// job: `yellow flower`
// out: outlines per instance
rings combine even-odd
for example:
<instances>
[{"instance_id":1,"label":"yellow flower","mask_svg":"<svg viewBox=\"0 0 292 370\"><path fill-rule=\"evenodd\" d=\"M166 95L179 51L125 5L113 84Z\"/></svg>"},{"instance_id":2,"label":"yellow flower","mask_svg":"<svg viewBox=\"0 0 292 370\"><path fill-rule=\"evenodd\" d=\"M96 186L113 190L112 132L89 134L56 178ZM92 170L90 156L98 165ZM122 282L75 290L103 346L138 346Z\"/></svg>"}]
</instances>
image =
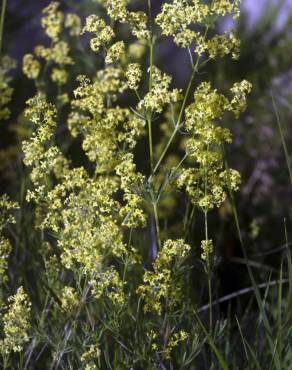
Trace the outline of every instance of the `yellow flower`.
<instances>
[{"instance_id":1,"label":"yellow flower","mask_svg":"<svg viewBox=\"0 0 292 370\"><path fill-rule=\"evenodd\" d=\"M68 79L68 72L64 69L53 68L51 76L52 81L54 81L56 83L61 86L62 85L66 84L66 83Z\"/></svg>"},{"instance_id":2,"label":"yellow flower","mask_svg":"<svg viewBox=\"0 0 292 370\"><path fill-rule=\"evenodd\" d=\"M72 36L76 36L80 35L81 31L81 20L79 16L75 14L71 13L68 13L66 16L64 26L69 29L69 34Z\"/></svg>"},{"instance_id":3,"label":"yellow flower","mask_svg":"<svg viewBox=\"0 0 292 370\"><path fill-rule=\"evenodd\" d=\"M181 299L181 284L173 269L173 262L181 263L187 256L191 248L187 243L186 245L182 239L176 240L167 240L158 254L153 266L154 271L145 271L143 278L143 284L138 287L137 292L142 298L144 301L144 311L156 313L161 316L163 308L162 302L164 301L173 306Z\"/></svg>"},{"instance_id":4,"label":"yellow flower","mask_svg":"<svg viewBox=\"0 0 292 370\"><path fill-rule=\"evenodd\" d=\"M60 298L62 307L64 311L66 311L69 313L71 313L75 310L79 303L79 298L77 293L74 288L68 286L64 286L62 290Z\"/></svg>"},{"instance_id":5,"label":"yellow flower","mask_svg":"<svg viewBox=\"0 0 292 370\"><path fill-rule=\"evenodd\" d=\"M64 17L63 13L58 10L60 6L60 2L52 2L42 11L45 15L42 19L42 25L45 30L46 34L53 40L56 41L61 33L64 19Z\"/></svg>"},{"instance_id":6,"label":"yellow flower","mask_svg":"<svg viewBox=\"0 0 292 370\"><path fill-rule=\"evenodd\" d=\"M0 341L0 350L8 355L11 351L18 352L22 351L24 344L29 341L30 319L31 304L28 297L21 286L17 291L15 295L8 298L9 305L6 308L6 312L3 316L3 324L4 326L3 331L4 335L4 339Z\"/></svg>"},{"instance_id":7,"label":"yellow flower","mask_svg":"<svg viewBox=\"0 0 292 370\"><path fill-rule=\"evenodd\" d=\"M135 90L137 90L142 77L142 71L140 65L137 63L132 63L128 65L126 72L126 76L128 83L129 88Z\"/></svg>"},{"instance_id":8,"label":"yellow flower","mask_svg":"<svg viewBox=\"0 0 292 370\"><path fill-rule=\"evenodd\" d=\"M123 41L120 41L114 44L108 49L106 59L105 57L105 62L109 64L112 63L114 63L120 60L124 56L125 52L125 45Z\"/></svg>"},{"instance_id":9,"label":"yellow flower","mask_svg":"<svg viewBox=\"0 0 292 370\"><path fill-rule=\"evenodd\" d=\"M8 266L8 259L12 250L12 247L8 239L6 239L1 236L0 237L0 280L2 284L6 282L7 282L8 278L6 274L6 273Z\"/></svg>"},{"instance_id":10,"label":"yellow flower","mask_svg":"<svg viewBox=\"0 0 292 370\"><path fill-rule=\"evenodd\" d=\"M185 341L189 336L189 334L183 330L179 331L179 332L172 334L167 344L167 346L164 350L163 352L164 356L166 359L170 359L172 351L178 346L180 342Z\"/></svg>"},{"instance_id":11,"label":"yellow flower","mask_svg":"<svg viewBox=\"0 0 292 370\"><path fill-rule=\"evenodd\" d=\"M40 63L35 59L34 58L32 54L26 54L23 58L23 72L28 78L33 79L37 79L39 75L40 71Z\"/></svg>"},{"instance_id":12,"label":"yellow flower","mask_svg":"<svg viewBox=\"0 0 292 370\"><path fill-rule=\"evenodd\" d=\"M7 106L11 100L14 89L9 86L10 77L9 79L8 73L17 66L14 60L8 56L3 56L1 57L0 58L0 119L4 120L9 118L10 114L10 110Z\"/></svg>"},{"instance_id":13,"label":"yellow flower","mask_svg":"<svg viewBox=\"0 0 292 370\"><path fill-rule=\"evenodd\" d=\"M202 240L201 243L201 248L202 250L201 257L203 261L208 261L209 259L210 254L212 254L214 250L214 248L213 243L211 239L207 240Z\"/></svg>"},{"instance_id":14,"label":"yellow flower","mask_svg":"<svg viewBox=\"0 0 292 370\"><path fill-rule=\"evenodd\" d=\"M93 15L87 17L85 27L84 27L82 32L85 33L85 32L94 33L95 35L90 41L90 46L93 52L99 52L101 47L103 46L107 46L115 36L113 29L109 26L106 23L103 19L97 16Z\"/></svg>"}]
</instances>

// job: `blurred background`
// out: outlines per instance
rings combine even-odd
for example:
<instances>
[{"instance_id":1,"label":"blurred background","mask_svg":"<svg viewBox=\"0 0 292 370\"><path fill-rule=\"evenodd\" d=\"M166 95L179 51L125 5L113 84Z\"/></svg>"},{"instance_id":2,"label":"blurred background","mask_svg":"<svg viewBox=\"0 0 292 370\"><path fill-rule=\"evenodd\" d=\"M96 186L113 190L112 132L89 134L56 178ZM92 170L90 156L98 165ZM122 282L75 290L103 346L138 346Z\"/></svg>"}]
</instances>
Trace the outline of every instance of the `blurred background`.
<instances>
[{"instance_id":1,"label":"blurred background","mask_svg":"<svg viewBox=\"0 0 292 370\"><path fill-rule=\"evenodd\" d=\"M222 31L229 27L236 27L242 43L241 59L236 62L225 59L215 63L210 63L206 71L209 80L214 81L218 89L228 89L235 81L246 79L253 83L253 92L248 102L248 108L238 121L232 121L224 123L233 131L234 140L227 153L229 164L242 173L242 186L237 198L241 227L247 246L250 258L259 262L264 266L278 266L285 241L284 223L287 219L288 236L292 236L291 220L292 216L292 188L279 128L280 123L289 154L292 151L292 0L243 0L241 17L237 24L232 24L231 20L227 18L218 26ZM17 61L17 66L12 75L11 83L14 89L12 114L9 120L1 122L0 151L1 193L8 192L14 199L21 186L19 179L22 171L20 141L25 134L22 123L22 114L26 99L33 95L35 87L21 74L21 61L24 54L32 51L36 44L48 44L40 26L41 10L50 2L30 0L9 0L4 35L4 51ZM241 277L242 269L242 258L230 209L222 208L219 213L220 224L214 219L217 243L221 248L222 261L218 273L222 282L222 295L246 285ZM174 47L173 43L167 41L157 47L156 62L163 70L176 76L174 83L182 89L186 84L190 71L185 52ZM96 10L95 5L90 1L61 0L62 10L77 12L83 19ZM158 11L161 1L156 0L154 12ZM259 276L263 270L257 269Z\"/></svg>"}]
</instances>

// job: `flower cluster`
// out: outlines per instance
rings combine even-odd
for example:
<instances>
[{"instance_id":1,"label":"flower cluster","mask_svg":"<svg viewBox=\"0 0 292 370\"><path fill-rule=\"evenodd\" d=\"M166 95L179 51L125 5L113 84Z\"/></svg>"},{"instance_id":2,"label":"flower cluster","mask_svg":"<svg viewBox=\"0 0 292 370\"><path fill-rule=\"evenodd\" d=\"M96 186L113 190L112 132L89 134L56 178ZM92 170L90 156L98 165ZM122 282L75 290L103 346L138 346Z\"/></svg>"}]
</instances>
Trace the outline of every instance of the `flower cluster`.
<instances>
[{"instance_id":1,"label":"flower cluster","mask_svg":"<svg viewBox=\"0 0 292 370\"><path fill-rule=\"evenodd\" d=\"M193 204L201 209L206 215L208 211L216 207L220 207L226 198L227 190L237 191L240 183L240 174L234 169L224 169L223 150L224 143L230 143L232 140L231 131L218 125L223 118L226 112L232 112L236 117L246 108L246 96L251 90L251 84L246 81L240 83L234 85L231 89L233 97L229 99L212 88L210 83L204 82L199 85L194 94L194 103L190 104L186 109L185 127L190 137L186 140L186 150L190 160L194 162L193 166L182 170L177 181L178 188L185 188ZM202 241L202 254L201 256L204 261L209 261L209 254L213 252L213 242L206 236L206 240Z\"/></svg>"},{"instance_id":2,"label":"flower cluster","mask_svg":"<svg viewBox=\"0 0 292 370\"><path fill-rule=\"evenodd\" d=\"M85 369L86 370L93 370L97 369L96 364L95 366L97 359L98 361L101 354L101 352L98 345L97 344L93 344L89 346L88 350L85 351L81 356L81 362L86 364Z\"/></svg>"},{"instance_id":3,"label":"flower cluster","mask_svg":"<svg viewBox=\"0 0 292 370\"><path fill-rule=\"evenodd\" d=\"M84 136L83 147L89 159L94 162L98 163L97 170L100 174L114 169L118 162L118 155L122 147L131 149L135 147L137 138L142 134L144 122L133 114L128 108L112 107L107 107L107 102L116 100L117 94L125 90L127 86L126 82L122 78L122 74L120 70L116 68L110 67L109 68L98 72L96 80L92 83L80 76L80 85L75 91L75 98L72 102L73 110L69 117L68 124L73 136L81 135Z\"/></svg>"},{"instance_id":4,"label":"flower cluster","mask_svg":"<svg viewBox=\"0 0 292 370\"><path fill-rule=\"evenodd\" d=\"M84 131L86 125L79 127L85 135L84 144L85 151L90 148L89 158L99 161L101 165L97 167L96 172L104 175L92 179L82 167L71 169L70 165L58 148L53 143L53 133L55 126L55 107L47 102L44 95L38 95L29 101L26 113L28 119L36 125L37 129L33 134L30 140L23 143L24 159L25 164L33 167L31 177L34 184L34 190L28 193L28 200L34 200L38 206L38 225L42 228L47 228L56 233L62 232L57 244L62 251L61 258L62 264L69 269L77 265L81 265L86 273L90 274L94 270L99 269L104 258L111 253L118 257L136 260L135 251L131 248L126 248L120 223L124 219L124 224L128 226L145 222L145 215L140 209L140 200L125 182L121 170L117 170L121 176L122 188L125 192L125 207L114 200L114 195L118 189L118 178L106 176L107 171L115 170L115 165L123 163L123 159L119 159L119 154L115 157L114 153L119 150L118 143L126 143L131 149L135 144L134 138L139 132L139 120L128 110L117 108L106 109L104 103L104 89L109 90L98 81L100 90L95 92L100 96L103 119L100 123L100 141L94 142L95 135L90 142L90 131ZM86 109L91 109L91 94L82 99L76 100L74 106ZM96 112L91 122L88 116L88 128L94 136L98 131L94 127L100 115ZM83 91L87 89L89 85L82 85L76 92L77 97L83 97ZM59 181L55 186L48 180L52 173ZM118 132L117 126L123 123L127 132ZM109 144L105 148L103 157L99 147L99 143L104 145ZM77 131L78 127L72 125L73 116L71 114L70 128ZM110 153L108 149L112 150L113 164L108 161ZM113 85L109 84L108 89L114 89ZM109 141L103 143L102 138ZM97 153L93 151L96 147ZM125 122L128 116L129 121Z\"/></svg>"},{"instance_id":5,"label":"flower cluster","mask_svg":"<svg viewBox=\"0 0 292 370\"><path fill-rule=\"evenodd\" d=\"M65 68L75 63L70 55L69 56L70 50L68 42L61 39L62 32L67 28L69 32L69 35L73 37L79 35L81 31L81 20L76 14L68 13L66 16L59 10L60 6L60 2L51 2L43 11L44 15L42 19L42 27L44 28L46 35L50 38L51 42L49 48L42 45L37 45L34 50L34 54L26 54L23 58L23 72L29 79L37 80L40 76L42 61L43 58L45 65L44 72L50 64L53 66L50 71L51 80L60 86L66 84L68 79L68 73ZM66 101L68 97L64 97L64 101Z\"/></svg>"},{"instance_id":6,"label":"flower cluster","mask_svg":"<svg viewBox=\"0 0 292 370\"><path fill-rule=\"evenodd\" d=\"M18 208L18 204L15 202L11 201L7 195L3 195L1 196L0 197L0 233L5 228L7 224L12 223L16 223L15 218L11 213L11 211Z\"/></svg>"},{"instance_id":7,"label":"flower cluster","mask_svg":"<svg viewBox=\"0 0 292 370\"><path fill-rule=\"evenodd\" d=\"M142 76L142 71L140 65L137 63L132 63L128 65L126 72L126 78L130 89L137 90L139 86Z\"/></svg>"},{"instance_id":8,"label":"flower cluster","mask_svg":"<svg viewBox=\"0 0 292 370\"><path fill-rule=\"evenodd\" d=\"M10 79L8 74L11 70L15 68L16 64L14 60L7 56L4 56L0 58L0 120L3 120L9 118L10 114L10 110L7 106L11 100L13 92L13 88L10 87L9 84Z\"/></svg>"},{"instance_id":9,"label":"flower cluster","mask_svg":"<svg viewBox=\"0 0 292 370\"><path fill-rule=\"evenodd\" d=\"M57 42L52 44L51 48L46 48L42 45L40 45L36 46L34 51L36 56L43 59L47 62L51 62L55 64L59 65L59 68L65 68L65 66L70 65L75 63L73 61L69 54L70 49L68 43L64 41L59 41Z\"/></svg>"},{"instance_id":10,"label":"flower cluster","mask_svg":"<svg viewBox=\"0 0 292 370\"><path fill-rule=\"evenodd\" d=\"M141 226L145 226L146 222L146 216L142 208L143 199L139 194L139 190L143 188L143 185L145 181L144 176L136 172L136 166L133 160L133 155L129 153L125 155L122 159L121 163L116 167L116 174L120 177L121 183L121 188L124 192L124 201L127 203L120 209L120 214L123 219L122 225L132 228Z\"/></svg>"},{"instance_id":11,"label":"flower cluster","mask_svg":"<svg viewBox=\"0 0 292 370\"><path fill-rule=\"evenodd\" d=\"M161 113L166 105L172 102L176 102L178 98L178 89L170 90L170 85L172 80L170 76L160 71L157 67L153 66L150 72L151 74L151 88L149 92L140 101L138 105L138 109L144 112L157 113Z\"/></svg>"},{"instance_id":12,"label":"flower cluster","mask_svg":"<svg viewBox=\"0 0 292 370\"><path fill-rule=\"evenodd\" d=\"M163 4L161 13L156 17L156 22L160 25L163 34L167 36L174 35L178 33L186 31L191 24L201 22L209 15L210 10L208 6L202 3L198 0L194 0L190 1L186 0L174 0L170 3Z\"/></svg>"},{"instance_id":13,"label":"flower cluster","mask_svg":"<svg viewBox=\"0 0 292 370\"><path fill-rule=\"evenodd\" d=\"M69 29L69 34L72 36L79 36L81 32L81 20L79 16L73 13L67 13L65 20L64 27L68 29Z\"/></svg>"},{"instance_id":14,"label":"flower cluster","mask_svg":"<svg viewBox=\"0 0 292 370\"><path fill-rule=\"evenodd\" d=\"M202 249L201 257L203 261L209 261L209 256L213 253L214 249L214 246L212 240L208 239L210 240L202 240L201 243L201 251Z\"/></svg>"},{"instance_id":15,"label":"flower cluster","mask_svg":"<svg viewBox=\"0 0 292 370\"><path fill-rule=\"evenodd\" d=\"M114 304L120 306L125 303L124 284L120 278L118 273L114 267L110 267L108 270L99 273L97 277L91 280L92 289L92 293L95 298L99 300L103 297L108 299Z\"/></svg>"},{"instance_id":16,"label":"flower cluster","mask_svg":"<svg viewBox=\"0 0 292 370\"><path fill-rule=\"evenodd\" d=\"M30 79L37 79L39 75L41 66L38 60L36 60L32 54L26 54L23 58L23 73Z\"/></svg>"},{"instance_id":17,"label":"flower cluster","mask_svg":"<svg viewBox=\"0 0 292 370\"><path fill-rule=\"evenodd\" d=\"M103 5L106 7L107 12L109 16L113 21L117 21L128 24L132 32L138 39L142 40L149 39L150 34L147 28L147 17L145 13L141 11L134 12L127 9L127 0L102 0Z\"/></svg>"},{"instance_id":18,"label":"flower cluster","mask_svg":"<svg viewBox=\"0 0 292 370\"><path fill-rule=\"evenodd\" d=\"M154 271L145 271L143 278L143 282L144 284L138 287L137 292L143 299L145 303L144 308L144 312L152 312L161 315L163 308L163 302L169 306L173 306L181 299L181 288L178 274L177 273L177 268L187 256L190 249L190 245L186 244L180 239L178 240L167 240L159 252L153 266Z\"/></svg>"},{"instance_id":19,"label":"flower cluster","mask_svg":"<svg viewBox=\"0 0 292 370\"><path fill-rule=\"evenodd\" d=\"M64 311L67 312L74 312L75 308L78 306L79 302L79 298L77 293L74 288L68 286L64 286L61 293L60 297L61 305Z\"/></svg>"},{"instance_id":20,"label":"flower cluster","mask_svg":"<svg viewBox=\"0 0 292 370\"><path fill-rule=\"evenodd\" d=\"M69 163L65 159L57 147L52 144L55 113L54 107L48 103L41 94L28 102L27 117L38 126L30 141L24 142L23 147L25 154L25 164L33 166L32 177L35 188L28 193L28 199L36 202L39 208L39 216L38 223L41 228L47 228L56 233L63 232L58 241L58 245L62 252L61 259L64 266L71 269L77 264L83 266L84 271L90 274L99 267L104 257L108 254L112 253L117 256L122 256L131 252L125 248L121 230L117 222L120 206L118 202L114 200L113 194L117 191L117 178L98 177L92 180L83 168L70 169ZM47 186L49 177L53 172L60 182L54 186Z\"/></svg>"},{"instance_id":21,"label":"flower cluster","mask_svg":"<svg viewBox=\"0 0 292 370\"><path fill-rule=\"evenodd\" d=\"M8 259L12 250L12 248L11 244L9 240L0 236L0 278L1 284L4 283L8 280L6 273L8 266Z\"/></svg>"},{"instance_id":22,"label":"flower cluster","mask_svg":"<svg viewBox=\"0 0 292 370\"><path fill-rule=\"evenodd\" d=\"M3 354L9 354L11 351L18 352L22 351L24 345L29 339L29 331L31 326L30 322L30 318L31 304L28 297L21 286L17 291L15 295L8 298L9 305L6 308L6 312L2 318L4 327L3 331L4 337L0 342L0 351Z\"/></svg>"},{"instance_id":23,"label":"flower cluster","mask_svg":"<svg viewBox=\"0 0 292 370\"><path fill-rule=\"evenodd\" d=\"M231 101L232 110L235 115L237 119L241 113L242 112L246 109L247 103L246 98L247 96L251 91L252 86L251 85L248 81L244 80L242 81L234 84L232 88L231 87L231 91L234 95L232 100Z\"/></svg>"},{"instance_id":24,"label":"flower cluster","mask_svg":"<svg viewBox=\"0 0 292 370\"><path fill-rule=\"evenodd\" d=\"M27 101L27 108L25 112L27 119L35 125L36 129L29 140L23 142L24 162L27 166L32 166L33 170L30 177L36 186L34 193L34 197L37 198L37 193L42 194L44 190L44 184L47 175L49 175L53 169L60 155L61 155L58 148L50 145L54 135L56 112L56 108L51 104L47 102L45 97L42 93Z\"/></svg>"},{"instance_id":25,"label":"flower cluster","mask_svg":"<svg viewBox=\"0 0 292 370\"><path fill-rule=\"evenodd\" d=\"M220 127L217 122L221 120L226 112L231 111L236 115L245 108L246 94L250 91L251 87L248 82L244 81L240 84L242 93L236 95L230 100L212 88L210 84L205 82L198 87L194 95L194 103L187 107L186 113L185 127L190 136L186 141L186 149L190 159L194 160L197 165L197 167L183 169L177 183L180 188L185 187L193 203L205 211L221 205L226 197L226 188L230 186L232 190L236 191L240 182L240 176L238 172L234 170L224 170L224 165L222 155L222 144L231 142L231 134L228 129ZM236 91L240 90L236 84ZM231 89L233 94L235 87ZM230 178L230 184L226 181ZM237 99L237 104L233 101Z\"/></svg>"},{"instance_id":26,"label":"flower cluster","mask_svg":"<svg viewBox=\"0 0 292 370\"><path fill-rule=\"evenodd\" d=\"M224 16L231 13L234 15L234 19L238 17L240 12L240 4L241 0L213 0L211 9L215 14L219 15Z\"/></svg>"},{"instance_id":27,"label":"flower cluster","mask_svg":"<svg viewBox=\"0 0 292 370\"><path fill-rule=\"evenodd\" d=\"M77 170L69 170L67 175L64 176L63 182L55 187L48 195L49 202L47 206L49 212L45 220L44 224L51 228L60 229L60 225L63 225L62 237L58 240L58 245L62 252L61 258L64 266L69 269L77 265L81 265L86 273L91 275L93 271L99 270L104 257L112 253L120 256L125 250L121 232L114 218L115 209L119 207L118 203L113 199L113 193L116 189L116 185L114 180L105 181L104 179L91 180L83 169Z\"/></svg>"},{"instance_id":28,"label":"flower cluster","mask_svg":"<svg viewBox=\"0 0 292 370\"><path fill-rule=\"evenodd\" d=\"M180 344L178 343L185 341L189 336L189 334L183 330L179 331L179 332L172 334L167 344L167 346L163 352L164 356L166 359L170 359L172 351Z\"/></svg>"},{"instance_id":29,"label":"flower cluster","mask_svg":"<svg viewBox=\"0 0 292 370\"><path fill-rule=\"evenodd\" d=\"M87 16L85 28L84 26L82 33L86 33L84 32L94 33L95 37L92 38L90 42L90 46L93 52L100 52L101 47L106 46L111 42L115 35L113 29L108 25L106 23L103 19L98 16L94 15L92 15L88 17Z\"/></svg>"},{"instance_id":30,"label":"flower cluster","mask_svg":"<svg viewBox=\"0 0 292 370\"><path fill-rule=\"evenodd\" d=\"M214 59L218 57L223 57L230 54L232 55L232 59L238 59L240 50L240 42L238 38L234 34L231 30L229 32L223 35L217 35L210 39L206 41L205 45L205 49L209 55L210 59ZM204 45L200 45L200 50L204 49Z\"/></svg>"},{"instance_id":31,"label":"flower cluster","mask_svg":"<svg viewBox=\"0 0 292 370\"><path fill-rule=\"evenodd\" d=\"M0 279L1 283L5 283L7 281L7 277L6 273L8 265L8 259L12 250L12 247L10 243L9 239L5 238L2 234L5 228L8 224L12 224L16 222L15 217L11 213L11 211L18 208L18 204L9 200L8 196L4 195L0 197Z\"/></svg>"},{"instance_id":32,"label":"flower cluster","mask_svg":"<svg viewBox=\"0 0 292 370\"><path fill-rule=\"evenodd\" d=\"M231 54L233 59L238 59L240 42L235 36L232 31L228 31L225 35L217 35L209 39L207 37L206 31L194 31L192 26L204 26L209 30L212 24L211 19L228 14L232 14L236 18L239 8L239 1L232 2L227 0L221 0L213 1L211 5L208 5L199 0L173 0L171 3L167 3L162 6L162 10L156 18L156 22L160 25L163 35L169 36L173 36L175 44L183 48L190 47L192 43L195 43L194 51L199 55L207 53L211 59Z\"/></svg>"},{"instance_id":33,"label":"flower cluster","mask_svg":"<svg viewBox=\"0 0 292 370\"><path fill-rule=\"evenodd\" d=\"M109 64L114 63L120 60L125 54L125 45L123 41L119 41L112 45L108 50L107 55L105 59L105 62Z\"/></svg>"},{"instance_id":34,"label":"flower cluster","mask_svg":"<svg viewBox=\"0 0 292 370\"><path fill-rule=\"evenodd\" d=\"M59 38L60 32L61 34L64 18L64 17L63 13L58 10L60 5L58 2L51 2L42 12L46 15L42 18L42 22L41 22L46 34L54 41Z\"/></svg>"}]
</instances>

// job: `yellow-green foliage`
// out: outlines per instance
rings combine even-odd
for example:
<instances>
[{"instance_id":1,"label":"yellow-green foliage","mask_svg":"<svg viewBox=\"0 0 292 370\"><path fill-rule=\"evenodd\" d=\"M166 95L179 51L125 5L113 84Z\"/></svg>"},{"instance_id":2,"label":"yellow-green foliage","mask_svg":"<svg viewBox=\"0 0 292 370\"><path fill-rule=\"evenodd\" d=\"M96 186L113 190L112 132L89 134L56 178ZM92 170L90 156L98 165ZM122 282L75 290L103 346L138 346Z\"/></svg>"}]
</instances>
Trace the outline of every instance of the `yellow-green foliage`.
<instances>
[{"instance_id":1,"label":"yellow-green foliage","mask_svg":"<svg viewBox=\"0 0 292 370\"><path fill-rule=\"evenodd\" d=\"M16 222L16 218L12 215L12 211L18 208L17 203L11 201L5 194L0 197L0 284L7 282L7 277L6 273L8 265L8 259L10 255L12 248L9 239L5 238L3 234L5 229L8 225ZM1 299L0 302L1 304Z\"/></svg>"},{"instance_id":2,"label":"yellow-green foliage","mask_svg":"<svg viewBox=\"0 0 292 370\"><path fill-rule=\"evenodd\" d=\"M8 56L0 56L0 120L4 120L10 117L10 110L7 105L8 105L11 100L13 92L13 88L9 85L10 78L9 77L9 72L15 68L16 64L14 60Z\"/></svg>"},{"instance_id":3,"label":"yellow-green foliage","mask_svg":"<svg viewBox=\"0 0 292 370\"><path fill-rule=\"evenodd\" d=\"M167 240L159 252L153 266L154 271L148 271L144 273L143 280L144 284L139 287L137 291L140 296L145 300L145 304L144 308L145 312L157 312L160 316L162 313L162 301L167 301L167 307L174 305L182 299L181 290L177 276L176 265L182 262L191 248L190 246L186 244L181 240L171 241L173 240Z\"/></svg>"},{"instance_id":4,"label":"yellow-green foliage","mask_svg":"<svg viewBox=\"0 0 292 370\"><path fill-rule=\"evenodd\" d=\"M239 1L176 0L165 2L155 19L150 19L144 7L137 11L125 0L95 1L103 11L87 17L83 26L79 17L72 13L62 14L59 2L53 2L44 10L41 24L49 40L49 47L39 45L23 58L23 74L35 81L36 95L28 100L25 115L32 128L31 138L23 142L24 164L29 168L31 184L25 199L35 207L35 233L42 236L39 248L43 263L42 286L47 292L46 301L39 304L45 309L38 317L40 334L35 334L30 350L43 343L47 335L49 339L46 345L51 368L57 369L66 356L73 358L70 367L87 369L106 368L120 356L122 362L115 369L137 368L154 369L161 359L170 362L179 346L189 345L196 329L189 327L176 328L175 319L183 321L185 306L193 300L188 294L192 255L202 249L199 264L203 263L210 277L210 260L216 248L208 233L208 212L221 206L227 200L227 190L238 191L241 175L235 170L224 167L223 146L232 142L231 131L223 125L225 115L232 114L237 118L246 109L246 99L251 90L251 84L245 80L231 86L229 92L221 93L208 81L201 81L197 71L210 60L230 55L234 60L239 57L239 41L232 30L222 35L216 34L216 22L227 13L236 18L239 12ZM17 294L11 298L3 318L5 336L1 343L2 352L19 351L29 339L30 317L30 303L23 289L19 288ZM173 78L155 64L155 43L157 38L171 37L178 46L188 49L192 74L188 89L181 90L173 86ZM205 237L199 246L191 245L186 238L182 221L174 232L167 230L167 216L177 205L177 195L185 198L205 216ZM86 69L73 80L70 68L76 62L71 44L85 35L89 36L87 52L93 59L102 61L95 73L89 76ZM75 165L58 138L60 121L64 125L64 105L69 111L66 124L72 140L78 139L86 156L85 164ZM0 239L0 275L5 274L10 247L8 239ZM135 345L122 336L123 327L140 343L138 360L131 358ZM136 162L136 152L147 140L150 144L143 148L143 167ZM81 348L70 351L70 340L80 334ZM184 154L168 154L174 140L178 142ZM51 99L46 86L51 82L58 93L56 99ZM6 97L0 107L6 105L11 95L11 89L3 82ZM4 197L0 207L7 209L15 207ZM51 319L58 330L51 330L46 323ZM138 320L148 322L144 328L139 326ZM123 98L134 95L129 105ZM140 336L149 344L142 346ZM164 166L171 166L167 175ZM13 220L9 217L2 225ZM8 115L5 107L2 115ZM111 341L113 348L107 348Z\"/></svg>"},{"instance_id":5,"label":"yellow-green foliage","mask_svg":"<svg viewBox=\"0 0 292 370\"><path fill-rule=\"evenodd\" d=\"M8 304L5 310L5 312L2 318L4 338L0 340L0 351L4 357L10 353L11 351L18 352L22 351L24 345L29 339L29 330L31 326L31 319L30 315L31 305L29 299L21 286L17 291L15 295L8 298Z\"/></svg>"}]
</instances>

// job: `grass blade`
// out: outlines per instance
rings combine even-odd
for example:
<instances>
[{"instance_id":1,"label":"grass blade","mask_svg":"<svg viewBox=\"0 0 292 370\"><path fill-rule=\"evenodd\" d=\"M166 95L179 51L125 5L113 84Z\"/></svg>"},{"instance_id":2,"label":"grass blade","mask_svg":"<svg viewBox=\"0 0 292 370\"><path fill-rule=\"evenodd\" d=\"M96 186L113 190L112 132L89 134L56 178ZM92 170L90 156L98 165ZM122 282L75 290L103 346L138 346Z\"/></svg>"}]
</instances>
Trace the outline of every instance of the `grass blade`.
<instances>
[{"instance_id":1,"label":"grass blade","mask_svg":"<svg viewBox=\"0 0 292 370\"><path fill-rule=\"evenodd\" d=\"M229 370L229 368L227 364L213 340L209 334L195 311L194 312L194 313L200 326L205 334L210 346L214 353L220 365L223 370Z\"/></svg>"}]
</instances>

